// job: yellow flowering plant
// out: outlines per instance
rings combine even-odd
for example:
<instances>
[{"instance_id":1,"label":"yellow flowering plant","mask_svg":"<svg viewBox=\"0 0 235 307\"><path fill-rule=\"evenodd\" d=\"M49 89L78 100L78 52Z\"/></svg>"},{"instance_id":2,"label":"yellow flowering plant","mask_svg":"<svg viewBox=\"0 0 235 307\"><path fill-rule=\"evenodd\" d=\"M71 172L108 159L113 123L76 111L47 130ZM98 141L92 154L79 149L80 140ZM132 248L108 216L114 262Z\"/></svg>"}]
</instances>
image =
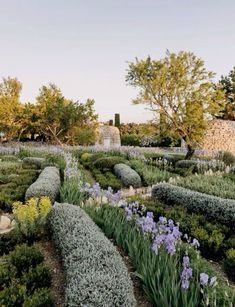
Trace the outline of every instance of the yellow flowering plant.
<instances>
[{"instance_id":1,"label":"yellow flowering plant","mask_svg":"<svg viewBox=\"0 0 235 307\"><path fill-rule=\"evenodd\" d=\"M16 222L15 229L19 235L24 237L27 241L35 240L37 236L41 233L44 225L46 221L46 217L48 213L52 206L49 197L44 196L40 198L30 198L25 204L21 202L17 202L13 203L13 210L14 218Z\"/></svg>"}]
</instances>

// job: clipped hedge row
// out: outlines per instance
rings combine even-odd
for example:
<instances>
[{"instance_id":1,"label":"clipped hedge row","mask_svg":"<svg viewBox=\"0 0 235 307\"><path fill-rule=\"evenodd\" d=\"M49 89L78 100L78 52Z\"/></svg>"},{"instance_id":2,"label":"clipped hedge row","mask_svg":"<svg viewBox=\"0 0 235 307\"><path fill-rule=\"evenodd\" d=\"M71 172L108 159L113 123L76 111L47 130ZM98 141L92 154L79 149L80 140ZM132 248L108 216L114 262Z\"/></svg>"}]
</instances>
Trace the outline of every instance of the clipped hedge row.
<instances>
[{"instance_id":1,"label":"clipped hedge row","mask_svg":"<svg viewBox=\"0 0 235 307\"><path fill-rule=\"evenodd\" d=\"M196 159L198 160L181 160L176 162L175 166L179 168L192 168L194 172L203 173L211 169L211 170L215 171L224 170L225 166L224 161L214 160L205 161L207 160L202 160Z\"/></svg>"},{"instance_id":2,"label":"clipped hedge row","mask_svg":"<svg viewBox=\"0 0 235 307\"><path fill-rule=\"evenodd\" d=\"M25 197L26 200L32 197L36 197L39 198L42 196L48 196L53 204L59 192L60 186L60 178L59 169L55 167L46 167L41 173L36 181L27 189Z\"/></svg>"},{"instance_id":3,"label":"clipped hedge row","mask_svg":"<svg viewBox=\"0 0 235 307\"><path fill-rule=\"evenodd\" d=\"M235 201L214 196L198 192L193 191L188 189L176 186L169 184L162 183L155 186L152 190L152 197L157 198L167 203L179 204L183 206L192 211L204 214L208 218L216 220L231 227L235 224Z\"/></svg>"},{"instance_id":4,"label":"clipped hedge row","mask_svg":"<svg viewBox=\"0 0 235 307\"><path fill-rule=\"evenodd\" d=\"M28 164L32 164L38 167L38 168L42 168L43 166L44 163L45 165L46 160L45 158L35 157L27 157L23 158L23 163Z\"/></svg>"},{"instance_id":5,"label":"clipped hedge row","mask_svg":"<svg viewBox=\"0 0 235 307\"><path fill-rule=\"evenodd\" d=\"M93 163L96 168L101 169L113 169L116 164L125 163L126 160L122 157L118 156L108 156L110 157L105 157L97 159L97 160Z\"/></svg>"},{"instance_id":6,"label":"clipped hedge row","mask_svg":"<svg viewBox=\"0 0 235 307\"><path fill-rule=\"evenodd\" d=\"M49 224L55 244L61 254L65 272L66 279L65 294L66 306L94 306L98 307L105 306L125 306L131 307L136 305L131 281L129 277L128 272L117 250L90 218L81 208L73 205L56 203L48 215Z\"/></svg>"},{"instance_id":7,"label":"clipped hedge row","mask_svg":"<svg viewBox=\"0 0 235 307\"><path fill-rule=\"evenodd\" d=\"M180 167L185 168L195 167L197 165L198 161L196 160L180 160L176 162L176 167Z\"/></svg>"},{"instance_id":8,"label":"clipped hedge row","mask_svg":"<svg viewBox=\"0 0 235 307\"><path fill-rule=\"evenodd\" d=\"M121 180L126 187L132 186L135 188L137 188L141 186L141 179L138 173L129 166L125 164L120 163L115 165L114 170L115 173Z\"/></svg>"}]
</instances>

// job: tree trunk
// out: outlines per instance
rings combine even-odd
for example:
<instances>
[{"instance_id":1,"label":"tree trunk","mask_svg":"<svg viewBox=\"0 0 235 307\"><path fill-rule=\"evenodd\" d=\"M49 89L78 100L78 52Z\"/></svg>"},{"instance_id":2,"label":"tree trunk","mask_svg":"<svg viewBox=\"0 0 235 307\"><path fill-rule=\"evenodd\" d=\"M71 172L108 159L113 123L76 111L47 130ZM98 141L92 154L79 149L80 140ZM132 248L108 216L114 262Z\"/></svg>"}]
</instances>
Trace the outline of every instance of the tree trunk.
<instances>
[{"instance_id":1,"label":"tree trunk","mask_svg":"<svg viewBox=\"0 0 235 307\"><path fill-rule=\"evenodd\" d=\"M195 153L195 149L190 145L187 144L187 152L185 158L186 160L190 160L194 154Z\"/></svg>"}]
</instances>

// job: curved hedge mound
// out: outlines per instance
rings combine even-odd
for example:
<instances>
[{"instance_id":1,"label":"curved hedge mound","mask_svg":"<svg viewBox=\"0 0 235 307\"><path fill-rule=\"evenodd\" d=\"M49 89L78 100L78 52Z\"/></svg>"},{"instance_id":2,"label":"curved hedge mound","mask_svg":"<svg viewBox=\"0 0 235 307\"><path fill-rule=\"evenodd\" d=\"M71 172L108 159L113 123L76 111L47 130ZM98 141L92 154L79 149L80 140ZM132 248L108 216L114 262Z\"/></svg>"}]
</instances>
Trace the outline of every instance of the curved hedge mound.
<instances>
[{"instance_id":1,"label":"curved hedge mound","mask_svg":"<svg viewBox=\"0 0 235 307\"><path fill-rule=\"evenodd\" d=\"M141 179L138 173L129 166L121 163L122 164L116 164L114 167L114 171L115 173L121 180L126 187L132 186L135 188L137 188L141 186Z\"/></svg>"},{"instance_id":2,"label":"curved hedge mound","mask_svg":"<svg viewBox=\"0 0 235 307\"><path fill-rule=\"evenodd\" d=\"M231 227L235 224L235 200L225 199L218 197L194 191L184 188L165 183L161 183L152 188L152 197L157 198L167 203L182 205L184 207L192 211L204 214L208 218L216 220Z\"/></svg>"},{"instance_id":3,"label":"curved hedge mound","mask_svg":"<svg viewBox=\"0 0 235 307\"><path fill-rule=\"evenodd\" d=\"M84 211L80 208L73 205L56 203L49 213L48 218L49 224L55 244L61 254L66 278L65 294L66 306L89 306L93 307L112 306L129 307L136 306L132 285L129 275L120 255L112 244Z\"/></svg>"},{"instance_id":4,"label":"curved hedge mound","mask_svg":"<svg viewBox=\"0 0 235 307\"><path fill-rule=\"evenodd\" d=\"M103 157L98 159L93 163L96 168L101 169L113 169L116 164L125 163L126 161L123 157L117 156L111 156L107 157Z\"/></svg>"},{"instance_id":5,"label":"curved hedge mound","mask_svg":"<svg viewBox=\"0 0 235 307\"><path fill-rule=\"evenodd\" d=\"M60 186L60 176L59 169L55 167L46 167L41 173L36 181L28 188L26 192L25 197L26 200L32 197L35 197L48 196L53 204L59 192Z\"/></svg>"}]
</instances>

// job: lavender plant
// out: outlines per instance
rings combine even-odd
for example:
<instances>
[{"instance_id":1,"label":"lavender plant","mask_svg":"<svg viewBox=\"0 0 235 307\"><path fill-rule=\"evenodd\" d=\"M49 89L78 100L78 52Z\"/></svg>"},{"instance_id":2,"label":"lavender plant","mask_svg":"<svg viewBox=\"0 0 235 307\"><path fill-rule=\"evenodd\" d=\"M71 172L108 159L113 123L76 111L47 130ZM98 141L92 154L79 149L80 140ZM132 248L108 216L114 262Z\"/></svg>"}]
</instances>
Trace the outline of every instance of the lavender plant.
<instances>
[{"instance_id":1,"label":"lavender plant","mask_svg":"<svg viewBox=\"0 0 235 307\"><path fill-rule=\"evenodd\" d=\"M80 204L81 202L84 198L84 194L82 190L83 183L83 179L82 174L79 170L77 166L77 162L75 158L69 153L64 152L63 156L64 156L65 161L66 165L64 172L64 180L63 184L60 189L60 198L62 202L66 202L76 204Z\"/></svg>"}]
</instances>

